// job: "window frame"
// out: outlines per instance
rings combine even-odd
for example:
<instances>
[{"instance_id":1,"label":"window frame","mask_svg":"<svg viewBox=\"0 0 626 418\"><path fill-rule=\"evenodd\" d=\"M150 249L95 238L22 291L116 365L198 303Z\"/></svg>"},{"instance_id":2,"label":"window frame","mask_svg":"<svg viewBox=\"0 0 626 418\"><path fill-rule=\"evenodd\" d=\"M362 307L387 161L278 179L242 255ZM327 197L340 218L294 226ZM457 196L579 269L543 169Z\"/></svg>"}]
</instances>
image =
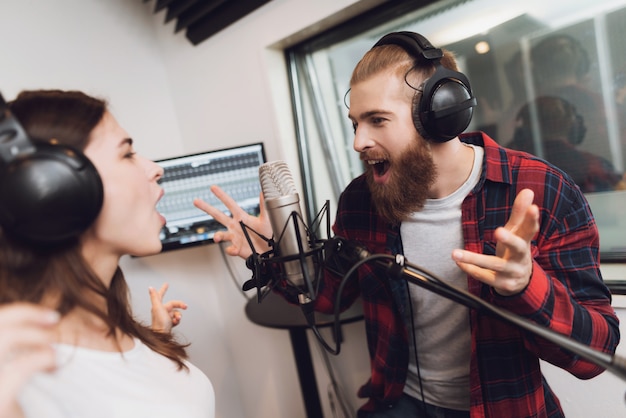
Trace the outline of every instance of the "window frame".
<instances>
[{"instance_id":1,"label":"window frame","mask_svg":"<svg viewBox=\"0 0 626 418\"><path fill-rule=\"evenodd\" d=\"M316 106L311 106L310 103L321 102L318 84L319 80L311 61L311 55L318 51L367 33L378 32L385 33L403 25L402 16L424 9L427 13L441 13L438 9L445 1L404 1L386 2L300 43L296 44L285 51L292 97L300 166L304 190L304 200L308 219L315 219L322 205L315 196L325 193L329 195L331 202L335 202L346 185L336 180L340 175L337 169L330 169L333 181L324 186L315 185L316 169L321 163L311 148L312 138L321 141L325 159L331 160L338 159L331 148L333 133L325 121L325 115L316 112ZM622 251L612 252L601 251L601 263L626 263L626 245ZM471 3L471 0L462 0L457 2L448 2L450 7L455 7L460 4ZM310 119L312 114L316 127L307 126L307 111ZM342 97L333 97L334 101L346 99ZM606 39L601 39L597 42L606 42ZM419 20L425 19L423 14ZM609 49L609 44L603 47ZM607 53L614 53L610 49Z\"/></svg>"}]
</instances>

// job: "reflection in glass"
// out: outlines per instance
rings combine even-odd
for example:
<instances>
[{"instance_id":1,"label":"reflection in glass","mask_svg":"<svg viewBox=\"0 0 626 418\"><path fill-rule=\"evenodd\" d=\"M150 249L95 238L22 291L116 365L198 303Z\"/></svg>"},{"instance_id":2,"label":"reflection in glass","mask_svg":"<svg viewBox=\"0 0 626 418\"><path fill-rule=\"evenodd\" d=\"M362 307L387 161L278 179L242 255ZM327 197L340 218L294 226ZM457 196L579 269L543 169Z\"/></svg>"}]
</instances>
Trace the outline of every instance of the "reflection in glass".
<instances>
[{"instance_id":1,"label":"reflection in glass","mask_svg":"<svg viewBox=\"0 0 626 418\"><path fill-rule=\"evenodd\" d=\"M561 97L553 96L540 96L534 101L523 106L517 114L516 125L512 141L505 145L510 148L524 151L532 154L539 155L563 170L578 184L582 191L586 193L608 191L625 188L621 173L616 170L610 160L593 153L579 148L585 139L587 132L587 128L584 118L572 104Z\"/></svg>"}]
</instances>

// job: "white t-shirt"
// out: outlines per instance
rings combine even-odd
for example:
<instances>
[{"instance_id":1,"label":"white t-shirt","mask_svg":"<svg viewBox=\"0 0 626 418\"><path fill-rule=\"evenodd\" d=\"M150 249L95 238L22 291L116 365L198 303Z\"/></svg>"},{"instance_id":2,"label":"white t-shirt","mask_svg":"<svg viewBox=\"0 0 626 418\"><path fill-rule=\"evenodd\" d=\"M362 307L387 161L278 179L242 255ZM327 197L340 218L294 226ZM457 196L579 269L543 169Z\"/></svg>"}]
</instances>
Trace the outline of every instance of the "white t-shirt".
<instances>
[{"instance_id":1,"label":"white t-shirt","mask_svg":"<svg viewBox=\"0 0 626 418\"><path fill-rule=\"evenodd\" d=\"M136 338L134 348L125 352L107 352L60 344L56 346L57 358L57 369L50 373L39 373L27 383L20 396L19 401L26 418L170 418L174 417L197 418L215 418L215 397L212 384L202 371L188 362L189 371L179 370L173 361L151 350Z\"/></svg>"},{"instance_id":2,"label":"white t-shirt","mask_svg":"<svg viewBox=\"0 0 626 418\"><path fill-rule=\"evenodd\" d=\"M426 403L458 410L469 410L469 384L471 337L468 311L467 307L416 285L410 285L409 290L414 316L413 323L417 350L410 335L409 371L404 391L417 399L422 399L422 388ZM410 219L401 224L401 235L404 253L408 261L427 270L445 282L459 289L468 290L467 276L451 259L452 249L464 247L461 218L462 214L461 207L464 200L480 179L484 150L480 147L468 145L474 148L474 164L469 177L455 192L441 199L428 199L423 209L413 214ZM416 349L419 363L419 379L415 357Z\"/></svg>"}]
</instances>

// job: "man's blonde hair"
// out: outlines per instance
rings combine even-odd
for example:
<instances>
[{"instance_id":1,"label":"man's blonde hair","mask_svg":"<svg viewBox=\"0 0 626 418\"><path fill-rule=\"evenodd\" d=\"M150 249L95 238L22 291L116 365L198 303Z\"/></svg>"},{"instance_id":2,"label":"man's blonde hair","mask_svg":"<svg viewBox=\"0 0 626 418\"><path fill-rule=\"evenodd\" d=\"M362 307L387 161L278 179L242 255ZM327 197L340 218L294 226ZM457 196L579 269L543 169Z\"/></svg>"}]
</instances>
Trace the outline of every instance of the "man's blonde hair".
<instances>
[{"instance_id":1,"label":"man's blonde hair","mask_svg":"<svg viewBox=\"0 0 626 418\"><path fill-rule=\"evenodd\" d=\"M413 74L419 77L422 81L433 74L435 67L432 61L411 56L406 50L397 45L387 44L370 49L361 59L353 71L350 81L351 86L355 84L368 79L384 71L389 71L398 76L403 77L409 77L413 78ZM443 53L440 64L444 67L454 71L459 71L455 56L451 51L442 49ZM416 88L419 87L411 83L412 87ZM407 78L407 82L414 81Z\"/></svg>"}]
</instances>

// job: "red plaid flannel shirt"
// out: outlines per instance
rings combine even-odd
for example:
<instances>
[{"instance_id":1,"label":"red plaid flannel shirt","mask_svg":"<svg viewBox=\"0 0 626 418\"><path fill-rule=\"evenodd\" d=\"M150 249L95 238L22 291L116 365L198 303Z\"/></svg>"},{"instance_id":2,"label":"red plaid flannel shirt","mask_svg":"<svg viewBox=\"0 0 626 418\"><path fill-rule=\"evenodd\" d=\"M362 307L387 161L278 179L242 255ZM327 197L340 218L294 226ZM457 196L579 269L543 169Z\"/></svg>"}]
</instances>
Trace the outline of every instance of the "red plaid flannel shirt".
<instances>
[{"instance_id":1,"label":"red plaid flannel shirt","mask_svg":"<svg viewBox=\"0 0 626 418\"><path fill-rule=\"evenodd\" d=\"M489 302L604 352L613 354L619 341L618 319L612 307L610 292L603 282L599 269L599 238L597 228L587 203L578 187L552 166L528 154L502 148L484 133L462 134L460 140L484 147L485 153L481 179L462 205L462 220L465 249L486 254L495 254L494 230L507 222L515 195L524 188L533 189L540 212L540 230L532 245L534 264L530 285L521 293L511 297L500 297L487 286L468 276L469 291ZM470 318L472 341L470 370L471 418L563 417L559 402L541 374L539 358L549 362L582 379L592 378L604 370L544 340L486 314L471 310ZM400 278L389 278L373 263L361 267L356 278L347 283L341 298L343 307L349 306L358 296L362 297L368 347L371 360L371 379L359 390L359 396L370 399L361 409L368 410L391 407L403 393L409 354L406 325L408 296L406 282ZM354 179L341 195L334 230L336 235L363 243L372 254L381 253L397 254L403 252L398 227L386 224L375 213L364 176ZM336 292L342 278L327 274L321 284L316 304L317 310L332 314Z\"/></svg>"}]
</instances>

